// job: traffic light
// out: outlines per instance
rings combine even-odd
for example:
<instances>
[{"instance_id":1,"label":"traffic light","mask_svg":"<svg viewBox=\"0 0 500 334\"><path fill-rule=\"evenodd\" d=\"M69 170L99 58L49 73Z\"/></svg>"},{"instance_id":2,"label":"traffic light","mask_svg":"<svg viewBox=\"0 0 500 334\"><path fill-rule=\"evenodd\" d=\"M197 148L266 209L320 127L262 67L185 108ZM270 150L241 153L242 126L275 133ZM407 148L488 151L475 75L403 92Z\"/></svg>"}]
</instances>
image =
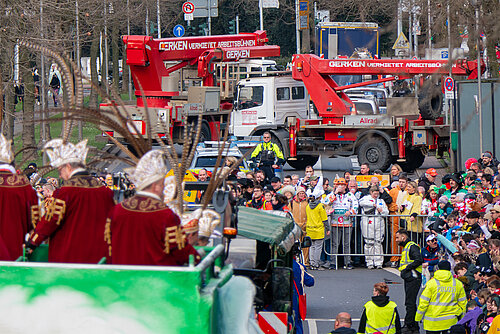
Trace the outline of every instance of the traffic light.
<instances>
[{"instance_id":1,"label":"traffic light","mask_svg":"<svg viewBox=\"0 0 500 334\"><path fill-rule=\"evenodd\" d=\"M234 19L229 21L229 34L236 34L236 22Z\"/></svg>"},{"instance_id":2,"label":"traffic light","mask_svg":"<svg viewBox=\"0 0 500 334\"><path fill-rule=\"evenodd\" d=\"M198 35L202 36L206 36L207 34L207 30L208 28L207 23L203 23L199 25L198 26Z\"/></svg>"}]
</instances>

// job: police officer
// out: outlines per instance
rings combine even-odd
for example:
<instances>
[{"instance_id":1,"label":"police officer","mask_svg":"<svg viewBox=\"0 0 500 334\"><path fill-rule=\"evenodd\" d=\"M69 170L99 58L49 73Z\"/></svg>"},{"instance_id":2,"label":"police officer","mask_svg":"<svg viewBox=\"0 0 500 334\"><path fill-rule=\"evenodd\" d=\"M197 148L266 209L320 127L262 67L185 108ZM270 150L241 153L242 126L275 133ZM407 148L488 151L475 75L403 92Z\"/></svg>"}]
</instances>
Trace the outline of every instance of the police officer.
<instances>
[{"instance_id":1,"label":"police officer","mask_svg":"<svg viewBox=\"0 0 500 334\"><path fill-rule=\"evenodd\" d=\"M420 297L418 309L415 320L420 322L423 318L423 326L427 334L434 333L446 333L449 328L457 323L458 319L466 310L467 299L463 285L458 279L453 278L451 271L451 264L447 261L442 261L437 264L437 269L432 279L428 281Z\"/></svg>"},{"instance_id":2,"label":"police officer","mask_svg":"<svg viewBox=\"0 0 500 334\"><path fill-rule=\"evenodd\" d=\"M379 332L387 334L397 334L401 333L401 325L396 303L390 301L387 295L389 288L387 284L382 282L374 285L372 300L368 302L364 305L364 310L360 320L360 323L358 333L374 333Z\"/></svg>"},{"instance_id":3,"label":"police officer","mask_svg":"<svg viewBox=\"0 0 500 334\"><path fill-rule=\"evenodd\" d=\"M403 334L412 333L419 333L419 328L418 324L415 320L417 295L422 282L422 264L423 262L420 247L414 242L409 240L409 232L403 229L399 229L396 234L396 242L402 247L404 247L401 256L399 270L401 273L401 277L404 281L406 314L405 317L405 325L402 331Z\"/></svg>"},{"instance_id":4,"label":"police officer","mask_svg":"<svg viewBox=\"0 0 500 334\"><path fill-rule=\"evenodd\" d=\"M270 132L264 132L263 137L263 142L259 143L252 153L250 159L257 163L257 167L262 170L263 170L268 180L272 179L275 175L274 170L275 169L279 168L279 165L283 165L285 161L283 154L280 149L277 145L271 142L271 136Z\"/></svg>"}]
</instances>

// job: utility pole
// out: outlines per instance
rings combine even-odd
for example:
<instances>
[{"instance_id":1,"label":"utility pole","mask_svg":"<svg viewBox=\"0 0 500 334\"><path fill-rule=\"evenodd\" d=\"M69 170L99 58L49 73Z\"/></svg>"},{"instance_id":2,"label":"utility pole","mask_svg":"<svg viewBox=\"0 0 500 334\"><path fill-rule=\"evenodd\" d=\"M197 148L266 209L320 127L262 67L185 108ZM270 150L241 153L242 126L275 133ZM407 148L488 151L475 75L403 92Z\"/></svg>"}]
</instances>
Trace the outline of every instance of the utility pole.
<instances>
[{"instance_id":1,"label":"utility pole","mask_svg":"<svg viewBox=\"0 0 500 334\"><path fill-rule=\"evenodd\" d=\"M158 38L161 38L161 30L160 13L160 0L157 0L157 31L158 29L157 34Z\"/></svg>"},{"instance_id":2,"label":"utility pole","mask_svg":"<svg viewBox=\"0 0 500 334\"><path fill-rule=\"evenodd\" d=\"M107 9L108 11L107 4L107 0L104 0L104 49L105 47L104 54L104 58L105 62L103 68L105 71L104 75L100 76L105 80L106 93L109 94L108 75L109 72L108 67L108 45L107 24Z\"/></svg>"},{"instance_id":3,"label":"utility pole","mask_svg":"<svg viewBox=\"0 0 500 334\"><path fill-rule=\"evenodd\" d=\"M298 54L302 53L300 51L300 31L299 12L299 0L295 0L296 20L296 53Z\"/></svg>"},{"instance_id":4,"label":"utility pole","mask_svg":"<svg viewBox=\"0 0 500 334\"><path fill-rule=\"evenodd\" d=\"M431 4L430 0L427 0L428 10L427 9L428 19L428 43L429 53L431 56L432 58L432 37L431 18Z\"/></svg>"},{"instance_id":5,"label":"utility pole","mask_svg":"<svg viewBox=\"0 0 500 334\"><path fill-rule=\"evenodd\" d=\"M260 26L260 30L264 30L263 21L263 0L259 0L259 10Z\"/></svg>"},{"instance_id":6,"label":"utility pole","mask_svg":"<svg viewBox=\"0 0 500 334\"><path fill-rule=\"evenodd\" d=\"M478 81L478 98L477 109L479 120L479 137L480 155L483 151L483 131L482 108L482 98L481 75L481 50L480 39L479 18L480 0L475 0L475 12L476 34L477 61Z\"/></svg>"},{"instance_id":7,"label":"utility pole","mask_svg":"<svg viewBox=\"0 0 500 334\"><path fill-rule=\"evenodd\" d=\"M412 56L413 44L413 38L412 29L413 25L412 18L412 4L413 6L412 0L409 4L408 13L409 22L408 26L408 30L409 48L409 53L410 57Z\"/></svg>"},{"instance_id":8,"label":"utility pole","mask_svg":"<svg viewBox=\"0 0 500 334\"><path fill-rule=\"evenodd\" d=\"M207 23L208 29L208 36L211 36L211 0L209 0L207 1L208 7L208 15L207 19L208 25Z\"/></svg>"},{"instance_id":9,"label":"utility pole","mask_svg":"<svg viewBox=\"0 0 500 334\"><path fill-rule=\"evenodd\" d=\"M77 69L75 70L79 71L81 66L80 61L80 41L79 20L79 7L78 0L75 0L75 7L76 29L76 59ZM83 138L83 126L82 121L78 121L78 137L80 142Z\"/></svg>"},{"instance_id":10,"label":"utility pole","mask_svg":"<svg viewBox=\"0 0 500 334\"><path fill-rule=\"evenodd\" d=\"M150 9L146 8L146 22L145 20L146 26L146 36L149 36L149 10Z\"/></svg>"},{"instance_id":11,"label":"utility pole","mask_svg":"<svg viewBox=\"0 0 500 334\"><path fill-rule=\"evenodd\" d=\"M449 72L449 76L452 77L452 70L451 61L453 61L452 53L451 36L450 12L449 0L447 0L447 27L448 49L448 58L450 61ZM451 137L451 133L453 133L455 129L454 123L455 123L454 111L454 107L453 102L449 99L448 105L450 116L450 139ZM453 171L456 171L456 159L454 150L452 149L450 152L451 166Z\"/></svg>"},{"instance_id":12,"label":"utility pole","mask_svg":"<svg viewBox=\"0 0 500 334\"><path fill-rule=\"evenodd\" d=\"M128 73L128 92L129 100L132 100L132 81L131 72L129 68ZM130 35L130 8L129 4L130 0L127 0L127 35ZM123 64L123 66L128 66L125 64Z\"/></svg>"},{"instance_id":13,"label":"utility pole","mask_svg":"<svg viewBox=\"0 0 500 334\"><path fill-rule=\"evenodd\" d=\"M41 57L41 77L39 89L39 94L41 98L41 102L42 134L42 144L45 144L47 137L45 119L46 121L46 91L45 86L46 88L45 67L45 58L44 51L42 48ZM40 35L42 43L44 44L43 7L43 0L40 0ZM47 158L45 152L42 157L43 163L45 166L47 162L46 160Z\"/></svg>"},{"instance_id":14,"label":"utility pole","mask_svg":"<svg viewBox=\"0 0 500 334\"><path fill-rule=\"evenodd\" d=\"M402 0L399 0L398 4L397 15L397 36L399 37L402 31L403 31L402 24Z\"/></svg>"}]
</instances>

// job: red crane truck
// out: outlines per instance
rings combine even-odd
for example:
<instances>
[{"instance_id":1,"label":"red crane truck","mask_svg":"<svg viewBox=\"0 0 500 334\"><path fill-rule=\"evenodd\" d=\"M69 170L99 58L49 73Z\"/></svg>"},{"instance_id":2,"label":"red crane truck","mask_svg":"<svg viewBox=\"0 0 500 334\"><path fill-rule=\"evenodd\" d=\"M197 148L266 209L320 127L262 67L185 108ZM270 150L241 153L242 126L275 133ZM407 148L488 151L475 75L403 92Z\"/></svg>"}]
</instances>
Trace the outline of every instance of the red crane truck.
<instances>
[{"instance_id":1,"label":"red crane truck","mask_svg":"<svg viewBox=\"0 0 500 334\"><path fill-rule=\"evenodd\" d=\"M279 144L292 167L301 168L315 163L322 152L343 156L357 154L360 163L368 163L372 169L384 170L393 162L398 161L407 171L421 166L427 150L437 150L439 155L449 149L449 127L442 115L442 93L440 87L428 82L420 88L418 97L388 98L386 114L368 114L356 109L353 101L343 91L400 79L449 74L448 61L430 60L400 60L324 59L311 54L293 55L291 76L283 73L247 75L241 75L238 62L247 59L278 56L280 51L278 46L264 44L268 41L265 31L233 35L155 39L148 36L123 36L127 51L127 63L130 67L136 89L137 105L129 108L130 120L142 134L147 134L143 107L147 104L153 133L161 137L165 135L165 124L175 142L182 142L182 127L196 122L198 114L202 112L203 118L201 140L219 140L224 126L230 126L230 133L239 139L255 139L265 131L272 132L274 142ZM451 64L451 74L472 79L477 78L477 63L461 60ZM341 86L332 79L332 75L365 75L379 76L374 80ZM232 111L231 124L227 124L228 116ZM112 131L106 131L113 137Z\"/></svg>"},{"instance_id":2,"label":"red crane truck","mask_svg":"<svg viewBox=\"0 0 500 334\"><path fill-rule=\"evenodd\" d=\"M328 152L334 155L346 156L357 154L360 163L368 163L372 169L386 170L392 162L398 161L407 171L420 167L428 150L437 150L440 155L449 148L449 127L442 115L442 98L441 86L427 82L421 86L419 97L387 98L387 114L380 114L356 112L353 101L343 91L395 80L412 78L417 75L428 76L449 74L448 61L426 60L404 60L324 59L312 54L299 54L292 57L292 78L278 78L270 85L271 78L255 78L243 79L238 83L232 129L237 137L256 136L268 130L272 133L274 141L281 146L292 167L303 168L316 162L320 153ZM471 79L477 78L477 63L460 60L452 64L451 73ZM354 84L340 86L332 79L332 75L373 75L378 79ZM292 106L293 102L299 102L307 94L314 105L314 111L304 106L301 111ZM266 106L266 100L274 98L265 91L275 91L274 108Z\"/></svg>"},{"instance_id":3,"label":"red crane truck","mask_svg":"<svg viewBox=\"0 0 500 334\"><path fill-rule=\"evenodd\" d=\"M203 113L203 117L200 141L211 140L219 140L221 125L225 124L232 107L232 91L229 82L216 82L216 78L233 76L233 71L238 71L238 60L280 56L280 46L266 45L268 39L265 30L256 32L229 35L155 39L149 36L141 36L135 35L123 36L127 56L126 63L130 66L137 99L136 106L128 106L128 112L135 127L130 127L143 135L147 134L144 110L147 104L153 134L165 137L165 124L175 142L182 142L183 126L195 123L199 112ZM119 136L108 129L102 129L112 136ZM107 104L101 104L100 108L106 108ZM232 67L228 64L237 64ZM187 102L189 107L184 108Z\"/></svg>"}]
</instances>

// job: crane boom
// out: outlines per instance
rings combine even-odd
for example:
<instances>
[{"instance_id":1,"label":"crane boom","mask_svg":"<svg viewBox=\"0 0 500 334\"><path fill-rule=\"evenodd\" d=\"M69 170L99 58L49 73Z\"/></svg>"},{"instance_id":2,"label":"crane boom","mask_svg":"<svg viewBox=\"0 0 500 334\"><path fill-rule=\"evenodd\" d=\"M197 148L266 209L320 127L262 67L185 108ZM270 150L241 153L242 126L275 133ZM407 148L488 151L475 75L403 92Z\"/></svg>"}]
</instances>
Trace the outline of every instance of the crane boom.
<instances>
[{"instance_id":1,"label":"crane boom","mask_svg":"<svg viewBox=\"0 0 500 334\"><path fill-rule=\"evenodd\" d=\"M167 91L163 84L166 77L185 66L197 66L199 76L203 81L203 86L214 86L214 61L229 61L233 62L243 59L278 56L280 52L279 46L267 45L268 39L265 31L257 31L253 33L243 33L235 35L202 36L192 37L155 39L149 36L128 35L123 37L127 52L127 64L130 68L136 89L135 93L139 100L142 100L143 93L151 106L163 107L170 97L179 95L178 91ZM178 62L168 68L167 63ZM143 101L138 101L138 105L142 105Z\"/></svg>"},{"instance_id":2,"label":"crane boom","mask_svg":"<svg viewBox=\"0 0 500 334\"><path fill-rule=\"evenodd\" d=\"M350 113L349 107L353 103L342 90L354 86L345 86L341 87L332 79L330 75L383 75L402 76L406 78L421 74L428 75L449 73L449 62L442 60L396 60L390 59L386 60L356 59L324 59L312 54L299 54L293 56L292 65L292 75L295 80L303 81L319 113L325 122L338 123L342 122L342 116ZM455 75L466 76L470 79L477 79L477 62L460 60L452 63L451 73ZM388 79L383 79L356 84L356 87L396 79L396 76Z\"/></svg>"}]
</instances>

